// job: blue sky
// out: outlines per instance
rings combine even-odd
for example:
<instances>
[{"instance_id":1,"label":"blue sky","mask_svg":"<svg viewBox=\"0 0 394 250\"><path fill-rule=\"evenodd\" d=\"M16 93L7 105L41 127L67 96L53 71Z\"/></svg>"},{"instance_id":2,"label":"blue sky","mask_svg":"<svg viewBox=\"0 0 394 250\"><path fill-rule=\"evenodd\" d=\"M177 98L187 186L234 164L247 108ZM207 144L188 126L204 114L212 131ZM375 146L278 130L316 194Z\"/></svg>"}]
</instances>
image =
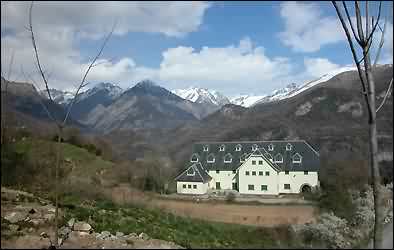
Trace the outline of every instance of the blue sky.
<instances>
[{"instance_id":1,"label":"blue sky","mask_svg":"<svg viewBox=\"0 0 394 250\"><path fill-rule=\"evenodd\" d=\"M102 57L103 63L95 68L89 79L92 83L103 81L114 82L125 88L132 86L142 79L149 78L168 89L185 88L193 86L217 90L229 96L240 94L249 94L254 95L265 94L292 82L299 84L318 77L325 73L353 63L349 49L331 2L220 2L154 3L150 2L130 3L111 2L107 3L91 2L73 6L69 3L36 3L33 10L36 15L34 21L37 26L38 40L48 71L53 71L53 86L62 89L72 89L70 82L77 82L87 62L95 53L103 38L116 18L120 22ZM11 50L18 51L14 58L25 63L24 68L34 75L34 69L26 62L31 56L31 45L22 27L26 22L28 4L2 3L2 52L9 55ZM383 51L381 63L392 63L392 13L385 45ZM385 2L382 12L387 14L389 2ZM371 11L376 10L377 4L371 4ZM351 14L353 9L349 3ZM7 29L13 32L3 32Z\"/></svg>"}]
</instances>

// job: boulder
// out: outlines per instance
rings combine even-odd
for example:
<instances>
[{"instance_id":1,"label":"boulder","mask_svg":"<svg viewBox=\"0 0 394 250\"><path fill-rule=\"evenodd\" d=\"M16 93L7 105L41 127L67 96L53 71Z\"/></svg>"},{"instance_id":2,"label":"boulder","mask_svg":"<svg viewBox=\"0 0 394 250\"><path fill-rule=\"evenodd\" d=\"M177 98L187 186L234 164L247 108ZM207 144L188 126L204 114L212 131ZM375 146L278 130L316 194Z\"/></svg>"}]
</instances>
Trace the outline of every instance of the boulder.
<instances>
[{"instance_id":1,"label":"boulder","mask_svg":"<svg viewBox=\"0 0 394 250\"><path fill-rule=\"evenodd\" d=\"M59 230L59 234L62 238L66 238L69 234L70 232L71 234L71 229L68 227L63 226L63 228L62 226Z\"/></svg>"},{"instance_id":2,"label":"boulder","mask_svg":"<svg viewBox=\"0 0 394 250\"><path fill-rule=\"evenodd\" d=\"M145 233L143 232L141 233L140 233L138 237L143 240L149 240L149 236Z\"/></svg>"},{"instance_id":3,"label":"boulder","mask_svg":"<svg viewBox=\"0 0 394 250\"><path fill-rule=\"evenodd\" d=\"M88 232L92 230L92 229L91 225L85 222L81 221L82 222L76 222L73 227L73 230L76 231Z\"/></svg>"},{"instance_id":4,"label":"boulder","mask_svg":"<svg viewBox=\"0 0 394 250\"><path fill-rule=\"evenodd\" d=\"M124 233L122 232L116 232L116 237L120 237L124 236Z\"/></svg>"},{"instance_id":5,"label":"boulder","mask_svg":"<svg viewBox=\"0 0 394 250\"><path fill-rule=\"evenodd\" d=\"M22 221L26 218L26 214L25 214L21 212L10 212L12 213L5 215L7 216L3 217L11 223L16 223L20 221Z\"/></svg>"},{"instance_id":6,"label":"boulder","mask_svg":"<svg viewBox=\"0 0 394 250\"><path fill-rule=\"evenodd\" d=\"M103 239L107 238L111 236L111 233L108 231L103 231L102 233L101 231L100 237Z\"/></svg>"},{"instance_id":7,"label":"boulder","mask_svg":"<svg viewBox=\"0 0 394 250\"><path fill-rule=\"evenodd\" d=\"M67 223L67 224L70 228L74 228L73 227L75 223L75 218L71 218Z\"/></svg>"}]
</instances>

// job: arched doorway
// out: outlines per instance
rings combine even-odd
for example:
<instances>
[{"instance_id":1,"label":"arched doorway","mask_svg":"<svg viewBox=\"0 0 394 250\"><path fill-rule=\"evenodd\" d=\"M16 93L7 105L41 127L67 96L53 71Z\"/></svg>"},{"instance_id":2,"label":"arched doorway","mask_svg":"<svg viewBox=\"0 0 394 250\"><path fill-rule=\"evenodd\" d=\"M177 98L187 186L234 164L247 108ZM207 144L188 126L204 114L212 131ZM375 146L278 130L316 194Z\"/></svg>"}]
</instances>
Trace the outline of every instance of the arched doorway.
<instances>
[{"instance_id":1,"label":"arched doorway","mask_svg":"<svg viewBox=\"0 0 394 250\"><path fill-rule=\"evenodd\" d=\"M308 194L311 193L312 189L310 185L308 184L303 184L300 189L300 192L304 194Z\"/></svg>"}]
</instances>

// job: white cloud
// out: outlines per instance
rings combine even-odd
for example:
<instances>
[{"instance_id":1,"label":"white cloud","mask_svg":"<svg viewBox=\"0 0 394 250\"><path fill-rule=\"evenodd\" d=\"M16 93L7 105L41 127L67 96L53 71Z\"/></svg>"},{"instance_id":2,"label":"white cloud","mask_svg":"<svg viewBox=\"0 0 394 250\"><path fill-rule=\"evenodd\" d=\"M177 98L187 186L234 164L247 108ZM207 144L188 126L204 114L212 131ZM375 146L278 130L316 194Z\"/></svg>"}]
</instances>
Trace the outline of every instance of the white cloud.
<instances>
[{"instance_id":1,"label":"white cloud","mask_svg":"<svg viewBox=\"0 0 394 250\"><path fill-rule=\"evenodd\" d=\"M179 47L166 50L163 54L163 60L160 65L159 74L160 80L168 82L179 87L186 87L190 84L208 88L225 89L230 92L236 91L241 83L243 89L248 89L252 92L262 89L269 89L274 88L276 84L275 80L291 71L291 67L287 58L270 58L265 55L263 47L254 47L249 37L240 40L239 46L232 45L227 47L217 48L203 47L200 51L196 51L191 47Z\"/></svg>"},{"instance_id":2,"label":"white cloud","mask_svg":"<svg viewBox=\"0 0 394 250\"><path fill-rule=\"evenodd\" d=\"M317 78L329 72L337 69L340 68L340 65L335 64L329 61L328 59L324 58L310 58L306 57L305 59L304 57L305 74L308 76L312 77Z\"/></svg>"},{"instance_id":3,"label":"white cloud","mask_svg":"<svg viewBox=\"0 0 394 250\"><path fill-rule=\"evenodd\" d=\"M117 18L118 23L114 34L120 36L130 32L150 32L161 33L167 36L180 37L197 30L202 23L203 15L210 4L205 2L109 2L35 2L33 9L33 25L41 61L47 73L52 73L50 81L52 87L63 89L72 89L81 79L84 72L87 68L86 59L82 57L76 45L82 38L93 39L101 39L110 29ZM2 66L8 64L11 53L15 52L14 79L25 80L19 69L23 67L24 71L32 74L37 82L41 83L38 75L35 66L33 50L29 34L25 27L28 25L28 17L30 2L11 2L1 1L1 50L2 54L1 61ZM103 81L124 82L141 78L145 76L155 78L156 70L136 66L132 58L120 58L115 64L104 58L106 54L104 49L104 57L100 62L106 62L99 65L92 70L88 77L88 81ZM97 46L101 45L99 40ZM40 84L39 89L44 86Z\"/></svg>"},{"instance_id":4,"label":"white cloud","mask_svg":"<svg viewBox=\"0 0 394 250\"><path fill-rule=\"evenodd\" d=\"M342 28L338 19L336 16L323 16L322 12L318 4L312 3L286 2L281 4L280 14L285 23L285 30L279 33L279 37L283 44L290 47L297 52L315 52L325 45L343 41L345 38Z\"/></svg>"}]
</instances>

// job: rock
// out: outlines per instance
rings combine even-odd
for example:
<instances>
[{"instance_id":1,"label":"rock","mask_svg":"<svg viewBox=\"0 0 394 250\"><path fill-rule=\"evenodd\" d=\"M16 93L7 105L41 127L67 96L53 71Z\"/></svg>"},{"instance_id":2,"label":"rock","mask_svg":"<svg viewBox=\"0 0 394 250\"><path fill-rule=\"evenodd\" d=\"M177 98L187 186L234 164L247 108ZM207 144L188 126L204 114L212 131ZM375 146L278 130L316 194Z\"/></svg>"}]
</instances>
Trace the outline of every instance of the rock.
<instances>
[{"instance_id":1,"label":"rock","mask_svg":"<svg viewBox=\"0 0 394 250\"><path fill-rule=\"evenodd\" d=\"M90 226L88 223L81 221L83 222L76 222L73 227L73 230L76 231L80 231L87 232L91 230L92 230L91 224Z\"/></svg>"},{"instance_id":2,"label":"rock","mask_svg":"<svg viewBox=\"0 0 394 250\"><path fill-rule=\"evenodd\" d=\"M19 230L20 228L20 226L18 225L13 224L9 225L10 230L15 232Z\"/></svg>"},{"instance_id":3,"label":"rock","mask_svg":"<svg viewBox=\"0 0 394 250\"><path fill-rule=\"evenodd\" d=\"M135 233L131 233L127 236L129 237L136 238L138 238L138 235Z\"/></svg>"},{"instance_id":4,"label":"rock","mask_svg":"<svg viewBox=\"0 0 394 250\"><path fill-rule=\"evenodd\" d=\"M55 213L56 211L56 209L54 208L50 208L49 207L48 212Z\"/></svg>"},{"instance_id":5,"label":"rock","mask_svg":"<svg viewBox=\"0 0 394 250\"><path fill-rule=\"evenodd\" d=\"M101 232L101 238L103 239L107 238L111 236L111 233L108 231L105 231Z\"/></svg>"},{"instance_id":6,"label":"rock","mask_svg":"<svg viewBox=\"0 0 394 250\"><path fill-rule=\"evenodd\" d=\"M61 246L64 240L63 238L58 238L58 245Z\"/></svg>"},{"instance_id":7,"label":"rock","mask_svg":"<svg viewBox=\"0 0 394 250\"><path fill-rule=\"evenodd\" d=\"M75 223L75 218L71 218L67 223L67 224L70 228L74 228L73 227Z\"/></svg>"},{"instance_id":8,"label":"rock","mask_svg":"<svg viewBox=\"0 0 394 250\"><path fill-rule=\"evenodd\" d=\"M55 219L55 214L46 214L43 216L46 221L53 221L51 220Z\"/></svg>"},{"instance_id":9,"label":"rock","mask_svg":"<svg viewBox=\"0 0 394 250\"><path fill-rule=\"evenodd\" d=\"M48 236L46 232L41 232L40 235L42 238L47 238Z\"/></svg>"},{"instance_id":10,"label":"rock","mask_svg":"<svg viewBox=\"0 0 394 250\"><path fill-rule=\"evenodd\" d=\"M90 235L90 233L89 232L79 231L78 234L81 238L82 235L82 237Z\"/></svg>"},{"instance_id":11,"label":"rock","mask_svg":"<svg viewBox=\"0 0 394 250\"><path fill-rule=\"evenodd\" d=\"M21 221L23 221L26 217L26 215L20 212L11 212L11 213L5 216L4 219L8 220L11 223L15 223Z\"/></svg>"},{"instance_id":12,"label":"rock","mask_svg":"<svg viewBox=\"0 0 394 250\"><path fill-rule=\"evenodd\" d=\"M31 219L29 222L33 224L35 226L37 226L45 223L45 220L43 219Z\"/></svg>"},{"instance_id":13,"label":"rock","mask_svg":"<svg viewBox=\"0 0 394 250\"><path fill-rule=\"evenodd\" d=\"M28 227L28 232L31 233L34 231L34 228L30 227L29 229Z\"/></svg>"},{"instance_id":14,"label":"rock","mask_svg":"<svg viewBox=\"0 0 394 250\"><path fill-rule=\"evenodd\" d=\"M120 237L124 236L124 233L122 232L116 232L116 237Z\"/></svg>"},{"instance_id":15,"label":"rock","mask_svg":"<svg viewBox=\"0 0 394 250\"><path fill-rule=\"evenodd\" d=\"M141 234L137 237L144 240L149 240L149 236L145 233L144 232L140 233Z\"/></svg>"},{"instance_id":16,"label":"rock","mask_svg":"<svg viewBox=\"0 0 394 250\"><path fill-rule=\"evenodd\" d=\"M62 226L59 230L59 235L63 237L64 238L66 238L69 234L70 232L71 234L71 229L68 227L63 226L63 228Z\"/></svg>"}]
</instances>

